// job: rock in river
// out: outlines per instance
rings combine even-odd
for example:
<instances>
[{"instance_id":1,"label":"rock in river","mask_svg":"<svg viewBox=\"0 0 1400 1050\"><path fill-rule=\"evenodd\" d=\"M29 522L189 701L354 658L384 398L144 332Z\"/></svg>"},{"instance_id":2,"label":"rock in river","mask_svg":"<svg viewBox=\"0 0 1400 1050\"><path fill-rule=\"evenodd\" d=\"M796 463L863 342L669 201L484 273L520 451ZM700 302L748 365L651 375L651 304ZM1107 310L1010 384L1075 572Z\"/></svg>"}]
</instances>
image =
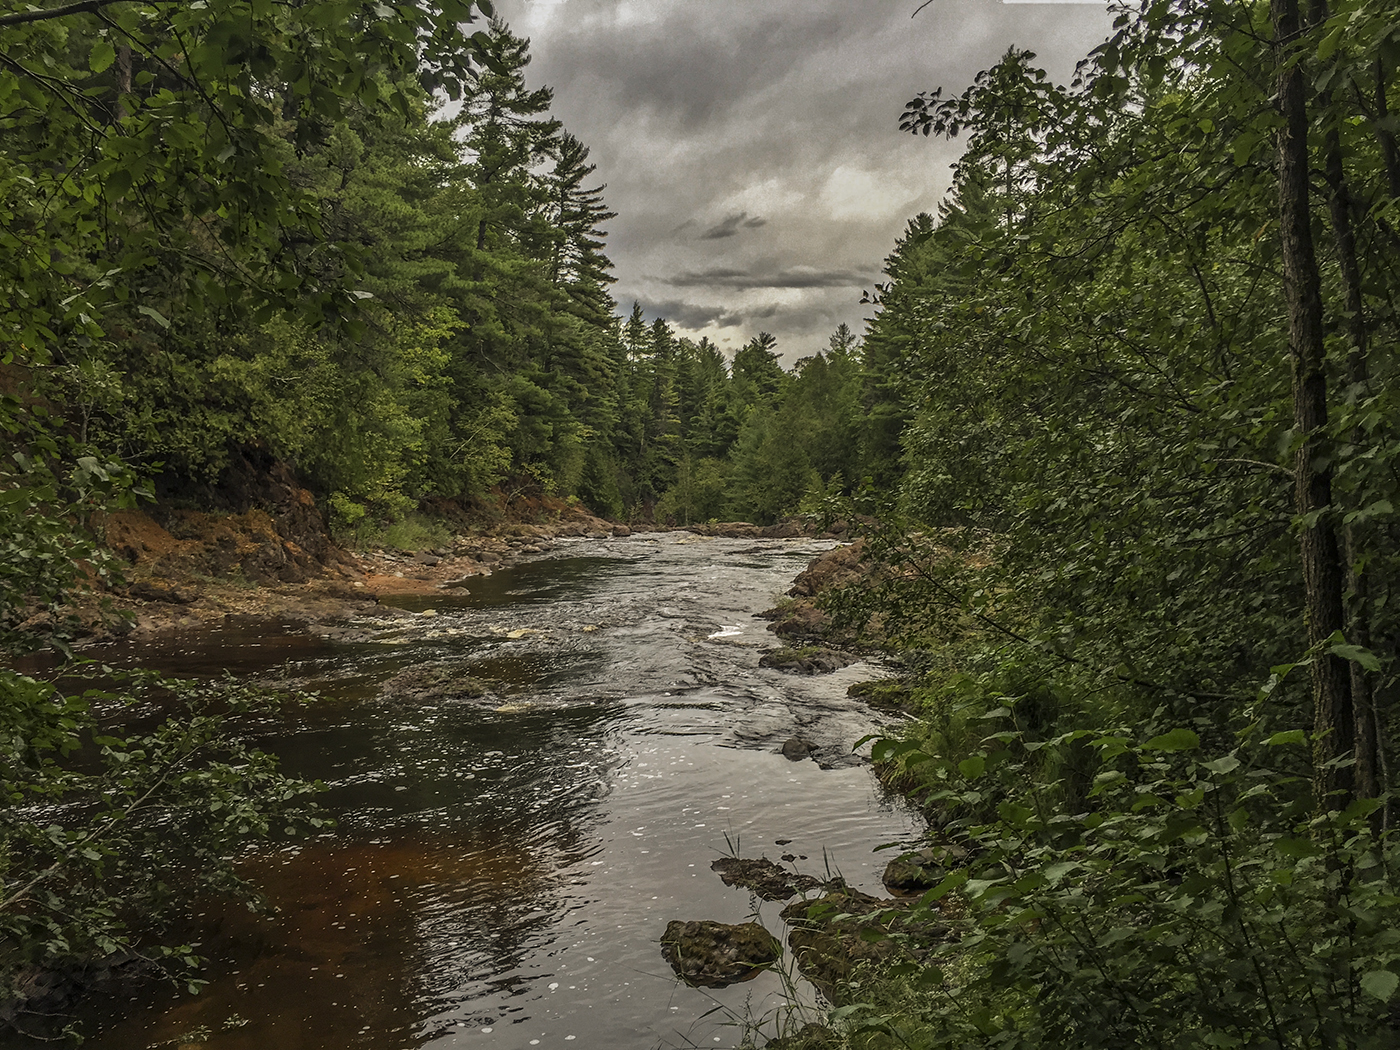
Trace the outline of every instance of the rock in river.
<instances>
[{"instance_id":1,"label":"rock in river","mask_svg":"<svg viewBox=\"0 0 1400 1050\"><path fill-rule=\"evenodd\" d=\"M785 741L780 750L785 757L792 761L800 761L809 757L817 749L817 745L801 737L794 736Z\"/></svg>"},{"instance_id":2,"label":"rock in river","mask_svg":"<svg viewBox=\"0 0 1400 1050\"><path fill-rule=\"evenodd\" d=\"M679 977L694 986L723 987L752 978L779 958L781 946L777 939L758 923L726 924L708 920L669 922L661 939L663 954Z\"/></svg>"},{"instance_id":3,"label":"rock in river","mask_svg":"<svg viewBox=\"0 0 1400 1050\"><path fill-rule=\"evenodd\" d=\"M418 665L408 668L382 684L380 692L381 699L402 703L416 705L468 700L477 700L490 696L490 691L486 684L466 673L461 664L453 662L438 662Z\"/></svg>"},{"instance_id":4,"label":"rock in river","mask_svg":"<svg viewBox=\"0 0 1400 1050\"><path fill-rule=\"evenodd\" d=\"M726 857L713 861L710 868L718 873L725 884L731 886L740 886L751 890L765 901L787 900L799 893L818 888L822 885L821 881L812 876L784 869L780 865L766 859L749 859L733 857Z\"/></svg>"},{"instance_id":5,"label":"rock in river","mask_svg":"<svg viewBox=\"0 0 1400 1050\"><path fill-rule=\"evenodd\" d=\"M818 647L783 648L764 654L759 661L761 666L796 674L811 675L832 673L857 661L857 657L833 649Z\"/></svg>"},{"instance_id":6,"label":"rock in river","mask_svg":"<svg viewBox=\"0 0 1400 1050\"><path fill-rule=\"evenodd\" d=\"M882 877L883 884L894 893L902 895L916 895L936 886L942 881L950 868L958 867L966 859L967 851L955 845L936 845L897 857L888 863Z\"/></svg>"}]
</instances>

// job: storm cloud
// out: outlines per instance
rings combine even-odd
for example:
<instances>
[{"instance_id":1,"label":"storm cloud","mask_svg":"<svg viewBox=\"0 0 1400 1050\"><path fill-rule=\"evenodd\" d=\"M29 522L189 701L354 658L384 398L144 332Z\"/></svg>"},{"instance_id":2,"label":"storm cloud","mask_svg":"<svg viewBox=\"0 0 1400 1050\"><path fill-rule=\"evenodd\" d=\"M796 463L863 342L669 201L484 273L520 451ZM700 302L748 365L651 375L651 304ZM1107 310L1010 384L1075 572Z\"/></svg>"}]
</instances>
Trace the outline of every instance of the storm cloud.
<instances>
[{"instance_id":1,"label":"storm cloud","mask_svg":"<svg viewBox=\"0 0 1400 1050\"><path fill-rule=\"evenodd\" d=\"M1110 28L1104 5L1007 5L995 0L937 0L911 19L919 0L763 0L499 0L496 10L533 43L529 82L555 88L554 112L589 148L612 211L607 250L617 266L614 292L625 313L637 300L649 317L667 316L679 330L734 349L762 328L775 334L789 360L816 351L839 322L858 329L868 308L858 302L909 219L921 211L933 211L948 186L960 144L903 135L896 126L905 101L937 85L959 92L1012 45L1038 52L1040 64L1061 81Z\"/></svg>"}]
</instances>

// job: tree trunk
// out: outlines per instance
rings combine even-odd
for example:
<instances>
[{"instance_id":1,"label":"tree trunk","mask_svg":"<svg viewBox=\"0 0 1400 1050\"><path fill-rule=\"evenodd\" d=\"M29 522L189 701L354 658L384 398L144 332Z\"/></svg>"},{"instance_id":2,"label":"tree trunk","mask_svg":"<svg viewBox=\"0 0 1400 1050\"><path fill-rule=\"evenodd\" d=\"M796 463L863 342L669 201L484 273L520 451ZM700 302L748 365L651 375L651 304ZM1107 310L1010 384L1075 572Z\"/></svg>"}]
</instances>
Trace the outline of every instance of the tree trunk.
<instances>
[{"instance_id":1,"label":"tree trunk","mask_svg":"<svg viewBox=\"0 0 1400 1050\"><path fill-rule=\"evenodd\" d=\"M1348 662L1321 650L1329 637L1345 628L1343 596L1344 573L1336 534L1331 518L1331 469L1320 454L1328 416L1321 287L1311 229L1306 71L1288 53L1302 31L1298 0L1270 0L1278 67L1278 103L1283 122L1278 139L1280 229L1283 275L1292 369L1292 393L1298 444L1294 467L1296 508L1302 518L1300 548L1305 588L1305 612L1309 647L1316 650L1311 667L1314 704L1314 792L1319 806L1345 805L1355 788L1351 768L1337 763L1352 755L1356 743Z\"/></svg>"},{"instance_id":2,"label":"tree trunk","mask_svg":"<svg viewBox=\"0 0 1400 1050\"><path fill-rule=\"evenodd\" d=\"M120 43L116 49L116 86L118 97L116 112L119 121L127 118L129 114L124 99L132 90L132 51L130 43Z\"/></svg>"},{"instance_id":3,"label":"tree trunk","mask_svg":"<svg viewBox=\"0 0 1400 1050\"><path fill-rule=\"evenodd\" d=\"M1347 384L1358 397L1368 382L1369 327L1365 316L1354 224L1356 210L1346 174L1340 132L1340 118L1332 112L1331 91L1322 91L1318 97L1319 109L1325 114L1324 167L1329 190L1328 204L1344 299L1345 325L1350 345L1347 360ZM1373 702L1373 682L1359 662L1348 662L1355 732L1354 788L1358 797L1375 798L1384 790L1378 768L1380 733ZM1350 643L1368 648L1371 644L1369 582L1360 566L1364 549L1357 525L1343 525L1342 540L1346 590L1349 600L1346 618L1346 637ZM1309 20L1312 27L1322 26L1328 16L1327 0L1310 0ZM1359 427L1352 432L1353 444L1362 445L1366 436Z\"/></svg>"},{"instance_id":4,"label":"tree trunk","mask_svg":"<svg viewBox=\"0 0 1400 1050\"><path fill-rule=\"evenodd\" d=\"M1345 173L1339 132L1334 122L1325 137L1326 173L1331 190L1329 204L1345 302L1347 328L1350 344L1347 360L1347 384L1360 394L1368 382L1369 329L1365 318L1353 220L1353 205ZM1358 797L1378 798L1383 789L1378 772L1379 729L1374 711L1372 681L1360 662L1350 661L1349 668L1355 728L1355 789ZM1369 648L1371 643L1369 581L1360 567L1363 551L1357 525L1345 525L1342 532L1347 586L1351 607L1347 620L1346 638L1350 643ZM1353 443L1360 445L1366 437L1359 427L1353 434Z\"/></svg>"},{"instance_id":5,"label":"tree trunk","mask_svg":"<svg viewBox=\"0 0 1400 1050\"><path fill-rule=\"evenodd\" d=\"M1377 134L1387 175L1388 191L1392 199L1400 198L1400 153L1397 149L1396 136L1384 123L1389 115L1387 95L1387 77L1384 62L1379 56L1375 63L1375 79L1377 118Z\"/></svg>"}]
</instances>

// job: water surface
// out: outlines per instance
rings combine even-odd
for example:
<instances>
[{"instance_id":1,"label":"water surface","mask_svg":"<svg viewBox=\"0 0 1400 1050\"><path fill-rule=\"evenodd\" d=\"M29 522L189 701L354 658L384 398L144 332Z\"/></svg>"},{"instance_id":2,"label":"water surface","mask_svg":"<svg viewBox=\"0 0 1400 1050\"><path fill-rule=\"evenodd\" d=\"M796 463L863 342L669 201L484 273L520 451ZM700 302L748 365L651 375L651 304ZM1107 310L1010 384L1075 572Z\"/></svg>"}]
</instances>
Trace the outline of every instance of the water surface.
<instances>
[{"instance_id":1,"label":"water surface","mask_svg":"<svg viewBox=\"0 0 1400 1050\"><path fill-rule=\"evenodd\" d=\"M734 1046L743 1024L783 1013L785 987L810 1004L815 994L803 981L771 973L726 989L692 989L678 982L659 953L658 937L672 918L741 921L755 916L781 936L780 909L720 883L709 862L730 852L792 858L798 868L818 875L839 870L856 887L879 893L880 845L915 835L918 820L902 804L886 800L851 747L877 724L874 712L845 696L847 685L879 672L862 664L816 679L758 668L759 652L777 643L753 614L771 605L824 542L704 539L681 533L567 543L549 557L481 579L470 590L399 601L400 615L353 620L333 641L281 624L237 625L103 654L191 674L236 673L317 688L323 698L271 730L263 744L279 753L288 772L326 781L335 831L251 858L248 867L278 910L269 918L210 906L192 918L210 964L208 987L196 997L164 987L128 1003L108 1004L88 1045L103 1050L200 1046L223 1050L405 1050L418 1047L525 1048ZM381 697L383 682L425 663L483 682L487 697L407 703ZM794 734L818 744L817 761L790 762L777 751Z\"/></svg>"}]
</instances>

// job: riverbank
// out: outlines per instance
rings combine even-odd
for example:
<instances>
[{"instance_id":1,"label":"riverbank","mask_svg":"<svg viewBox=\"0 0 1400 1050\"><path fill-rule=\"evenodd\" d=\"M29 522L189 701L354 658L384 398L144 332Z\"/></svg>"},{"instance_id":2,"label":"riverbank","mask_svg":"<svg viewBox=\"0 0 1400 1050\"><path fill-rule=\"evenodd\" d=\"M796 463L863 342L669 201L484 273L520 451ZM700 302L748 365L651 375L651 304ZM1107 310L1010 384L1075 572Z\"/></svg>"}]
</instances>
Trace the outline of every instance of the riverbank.
<instances>
[{"instance_id":1,"label":"riverbank","mask_svg":"<svg viewBox=\"0 0 1400 1050\"><path fill-rule=\"evenodd\" d=\"M331 537L309 493L284 480L266 490L259 505L234 513L163 507L112 512L101 522L105 543L121 563L119 583L88 594L74 606L84 641L150 640L172 632L216 624L228 617L276 619L311 626L344 619L385 598L428 595L469 588L472 580L551 551L560 541L630 536L632 526L596 517L579 503L539 498L508 500L466 507L454 503L434 507L442 526L436 539L416 550L385 545L352 550ZM768 539L809 538L843 539L847 532L843 523L819 532L808 522L790 519L768 526L739 522L644 526L649 531L686 531L705 537Z\"/></svg>"}]
</instances>

